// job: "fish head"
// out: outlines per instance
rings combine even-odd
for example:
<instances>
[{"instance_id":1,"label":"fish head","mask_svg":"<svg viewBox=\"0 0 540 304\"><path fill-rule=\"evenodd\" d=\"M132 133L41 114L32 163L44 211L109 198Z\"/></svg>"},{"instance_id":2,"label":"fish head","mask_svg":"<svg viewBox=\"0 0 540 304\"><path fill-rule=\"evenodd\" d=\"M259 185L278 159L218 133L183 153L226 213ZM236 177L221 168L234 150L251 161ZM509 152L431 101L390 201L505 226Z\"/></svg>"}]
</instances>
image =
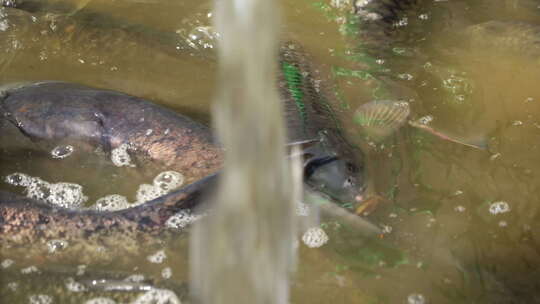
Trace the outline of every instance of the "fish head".
<instances>
[{"instance_id":1,"label":"fish head","mask_svg":"<svg viewBox=\"0 0 540 304\"><path fill-rule=\"evenodd\" d=\"M352 208L362 202L366 186L363 163L332 155L324 155L326 156L313 157L307 160L304 167L305 183L311 188L328 196L335 201L345 207Z\"/></svg>"}]
</instances>

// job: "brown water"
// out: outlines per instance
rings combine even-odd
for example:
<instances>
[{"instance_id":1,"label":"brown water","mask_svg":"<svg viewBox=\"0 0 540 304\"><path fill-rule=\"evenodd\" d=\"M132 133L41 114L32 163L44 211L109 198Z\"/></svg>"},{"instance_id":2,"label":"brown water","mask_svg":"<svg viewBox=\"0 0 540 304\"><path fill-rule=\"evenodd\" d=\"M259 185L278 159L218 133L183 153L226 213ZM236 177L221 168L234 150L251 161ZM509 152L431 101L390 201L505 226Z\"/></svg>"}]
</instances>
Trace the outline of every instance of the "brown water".
<instances>
[{"instance_id":1,"label":"brown water","mask_svg":"<svg viewBox=\"0 0 540 304\"><path fill-rule=\"evenodd\" d=\"M374 149L369 163L378 192L386 198L371 216L371 220L387 231L381 239L367 240L335 219L324 219L322 226L330 238L325 246L315 249L300 244L298 267L292 289L292 303L539 303L540 228L538 210L540 155L540 79L538 54L533 45L517 46L533 39L510 23L504 25L513 40L503 42L489 38L489 32L479 37L467 36L466 26L494 20L508 22L521 21L540 27L540 10L536 1L436 1L410 13L406 25L396 26L408 39L396 42L393 51L376 57L378 63L366 73L367 62L350 59L360 53L357 40L346 31L352 27L342 24L347 11L336 9L326 2L283 0L285 38L297 40L312 56L327 81L335 84L341 101L338 107L350 136L355 137L357 130L351 118L356 107L375 98L404 98L410 102L413 118L431 117L430 127L464 140L487 139L490 151L480 151L442 140L420 130L405 127ZM170 52L156 43L122 42L109 49L76 39L72 44L57 39L50 25L37 23L15 33L9 45L1 44L7 55L0 58L0 82L39 80L65 80L121 91L150 99L206 121L214 89L215 63L180 41L180 50ZM184 1L108 1L94 0L73 16L90 11L106 14L124 23L140 24L163 31L189 33L196 26L211 24L207 18L209 4ZM156 252L143 253L141 260L126 261L127 266L117 267L121 274L143 273L159 282L187 282L187 240L180 240L165 248L167 259L161 264L150 263L145 257ZM2 302L24 303L30 294L50 293L57 303L79 302L80 293L65 292L67 299L61 302L58 289L43 286L43 279L23 280L16 263L3 271L1 294ZM168 266L172 269L172 278L163 280L160 272ZM13 292L7 284L14 282L26 287ZM122 301L123 294L110 292L105 296ZM35 261L44 272L47 263ZM65 286L61 275L56 285ZM104 265L109 270L115 270L114 265Z\"/></svg>"}]
</instances>

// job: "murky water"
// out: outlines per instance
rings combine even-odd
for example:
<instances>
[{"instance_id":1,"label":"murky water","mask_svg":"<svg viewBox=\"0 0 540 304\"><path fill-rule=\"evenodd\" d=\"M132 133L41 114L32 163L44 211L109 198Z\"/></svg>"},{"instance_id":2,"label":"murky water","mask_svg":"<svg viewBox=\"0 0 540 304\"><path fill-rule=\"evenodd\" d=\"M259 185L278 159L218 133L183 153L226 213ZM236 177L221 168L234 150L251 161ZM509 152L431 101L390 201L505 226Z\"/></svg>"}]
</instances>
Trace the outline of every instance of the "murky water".
<instances>
[{"instance_id":1,"label":"murky water","mask_svg":"<svg viewBox=\"0 0 540 304\"><path fill-rule=\"evenodd\" d=\"M536 0L492 1L425 1L389 26L394 34L383 43L372 33L362 33L363 41L358 40L358 20L351 19L348 1L284 1L284 40L291 39L303 45L320 71L324 85L336 88L338 102L336 106L350 136L361 141L352 115L360 105L375 99L403 99L410 103L412 120L423 119L433 129L466 142L485 140L490 148L483 151L441 139L422 130L406 126L372 149L368 165L378 193L385 198L369 218L386 232L380 239L366 239L336 218L325 218L321 226L329 238L328 244L317 249L300 244L299 264L292 287L292 303L534 303L539 301L540 227L538 223L540 111L540 94L538 70L540 11ZM150 99L207 122L214 89L215 63L208 47L212 42L200 29L208 24L209 3L188 1L117 1L112 3L94 0L71 16L75 20L86 13L102 14L116 21L101 27L91 23L56 23L35 12L36 22L14 22L9 9L0 13L0 42L5 53L0 59L0 81L65 80L121 91ZM124 278L133 274L143 274L158 286L175 290L180 297L182 290L168 285L188 280L187 240L181 239L162 249L166 257L161 263L153 263L147 258L160 252L161 248L150 248L139 257L116 266L113 262L88 267L91 277ZM81 294L64 288L67 277L77 278L76 271L54 277L60 287L42 286L43 277L30 270L20 271L33 264L44 274L57 271L44 260L10 263L2 257L2 300L25 303L31 295L47 294L57 303L80 302ZM155 31L169 33L178 32L177 39L160 45L160 39L145 43L146 36L121 36L127 24L147 26ZM85 36L89 31L124 37L104 48L95 36ZM124 293L99 291L98 295L125 302ZM194 32L208 44L189 45L200 40L184 40ZM93 275L104 268L118 275ZM96 175L92 184L111 184ZM54 181L77 182L76 178L59 178Z\"/></svg>"}]
</instances>

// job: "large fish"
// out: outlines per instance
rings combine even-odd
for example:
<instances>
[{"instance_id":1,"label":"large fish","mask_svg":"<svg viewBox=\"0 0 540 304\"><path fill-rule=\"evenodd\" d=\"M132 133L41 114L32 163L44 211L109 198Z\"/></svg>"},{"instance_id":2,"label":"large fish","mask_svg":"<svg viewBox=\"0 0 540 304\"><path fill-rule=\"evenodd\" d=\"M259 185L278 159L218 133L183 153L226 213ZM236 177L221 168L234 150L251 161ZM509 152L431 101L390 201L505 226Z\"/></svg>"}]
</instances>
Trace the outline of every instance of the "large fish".
<instances>
[{"instance_id":1,"label":"large fish","mask_svg":"<svg viewBox=\"0 0 540 304\"><path fill-rule=\"evenodd\" d=\"M79 85L57 82L46 82L19 86L4 90L0 106L0 142L4 150L15 149L22 147L40 150L48 150L57 145L68 145L91 152L97 147L108 153L126 144L134 162L143 166L155 164L184 173L188 182L198 181L186 187L142 205L124 210L111 212L76 211L49 205L8 192L0 192L0 244L12 251L31 243L35 244L32 249L39 256L47 251L47 242L61 239L71 244L96 242L95 247L109 243L115 238L126 240L148 239L154 236L167 233L166 222L179 213L190 210L201 203L203 193L211 192L216 179L215 175L200 179L218 171L222 162L222 149L213 142L211 133L208 128L185 117L141 99L117 92L94 89ZM338 147L330 144L335 140L343 140L332 133L338 129L314 128L310 132L322 139L313 141L306 151L306 183L321 191L339 191L334 196L357 194L339 192L342 185L324 187L317 183L350 171L345 158L340 158ZM312 136L307 130L290 134L294 140L302 141ZM92 260L83 256L77 257L83 260ZM307 104L305 111L313 111ZM320 170L325 173L318 176Z\"/></svg>"},{"instance_id":2,"label":"large fish","mask_svg":"<svg viewBox=\"0 0 540 304\"><path fill-rule=\"evenodd\" d=\"M286 110L290 142L320 141L312 146L306 157L306 176L310 185L341 203L358 204L362 197L364 179L363 174L363 156L361 151L349 144L342 134L336 114L332 109L332 97L324 87L320 87L320 77L308 60L306 55L297 44L283 43L280 54L280 68L279 87ZM124 24L113 18L89 12L81 13L74 16L61 16L55 17L56 32L52 37L52 44L60 46L58 52L74 51L84 53L84 50L75 50L72 45L77 45L76 41L89 40L96 46L105 46L114 50L106 51L115 53L114 49L121 50L126 49L125 45L136 41L140 42L147 40L155 51L167 50L173 54L177 53L178 37L175 33L162 33L137 25ZM11 13L18 21L20 28L34 21L22 10L8 8L8 22ZM30 3L35 4L35 1L19 1L14 4L24 6ZM32 10L39 14L39 9L32 5Z\"/></svg>"}]
</instances>

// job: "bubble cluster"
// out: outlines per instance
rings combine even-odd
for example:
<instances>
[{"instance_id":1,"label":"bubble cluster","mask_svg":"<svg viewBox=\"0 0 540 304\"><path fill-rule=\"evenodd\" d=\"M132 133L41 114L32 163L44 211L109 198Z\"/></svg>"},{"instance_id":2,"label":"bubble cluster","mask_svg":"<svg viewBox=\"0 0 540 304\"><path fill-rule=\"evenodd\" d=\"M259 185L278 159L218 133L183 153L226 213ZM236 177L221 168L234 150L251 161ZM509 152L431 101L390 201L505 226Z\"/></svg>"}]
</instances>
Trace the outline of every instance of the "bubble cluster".
<instances>
[{"instance_id":1,"label":"bubble cluster","mask_svg":"<svg viewBox=\"0 0 540 304\"><path fill-rule=\"evenodd\" d=\"M39 295L32 295L28 297L29 301L30 304L49 304L53 303L52 297L51 296L42 294L37 294Z\"/></svg>"},{"instance_id":2,"label":"bubble cluster","mask_svg":"<svg viewBox=\"0 0 540 304\"><path fill-rule=\"evenodd\" d=\"M67 157L71 155L74 151L74 147L70 145L62 145L55 147L51 152L51 154L52 158L57 159L62 159Z\"/></svg>"},{"instance_id":3,"label":"bubble cluster","mask_svg":"<svg viewBox=\"0 0 540 304\"><path fill-rule=\"evenodd\" d=\"M147 257L147 260L152 263L162 263L166 258L167 257L164 251L163 250L159 250L154 254Z\"/></svg>"},{"instance_id":4,"label":"bubble cluster","mask_svg":"<svg viewBox=\"0 0 540 304\"><path fill-rule=\"evenodd\" d=\"M140 274L134 274L125 278L124 281L128 282L139 283L143 282L145 279L144 275Z\"/></svg>"},{"instance_id":5,"label":"bubble cluster","mask_svg":"<svg viewBox=\"0 0 540 304\"><path fill-rule=\"evenodd\" d=\"M82 284L74 280L74 279L70 277L68 278L67 279L65 285L67 290L71 291L72 292L82 292L87 290L87 288Z\"/></svg>"},{"instance_id":6,"label":"bubble cluster","mask_svg":"<svg viewBox=\"0 0 540 304\"><path fill-rule=\"evenodd\" d=\"M9 24L7 18L6 10L4 8L0 8L0 31L5 31L9 28Z\"/></svg>"},{"instance_id":7,"label":"bubble cluster","mask_svg":"<svg viewBox=\"0 0 540 304\"><path fill-rule=\"evenodd\" d=\"M113 195L108 195L97 200L95 206L94 204L94 209L101 211L112 211L125 209L130 207L130 205L126 197L116 194L111 194Z\"/></svg>"},{"instance_id":8,"label":"bubble cluster","mask_svg":"<svg viewBox=\"0 0 540 304\"><path fill-rule=\"evenodd\" d=\"M188 45L195 49L211 49L215 48L216 42L220 35L210 26L196 26L188 35L186 41Z\"/></svg>"},{"instance_id":9,"label":"bubble cluster","mask_svg":"<svg viewBox=\"0 0 540 304\"><path fill-rule=\"evenodd\" d=\"M111 151L111 160L115 166L121 167L124 166L135 167L135 165L131 163L131 158L128 152L130 145L125 143Z\"/></svg>"},{"instance_id":10,"label":"bubble cluster","mask_svg":"<svg viewBox=\"0 0 540 304\"><path fill-rule=\"evenodd\" d=\"M5 180L8 184L25 187L25 195L30 198L43 201L52 205L68 208L79 208L89 199L83 193L83 187L77 184L61 182L57 183L49 183L37 177L33 177L22 173L14 173L5 177Z\"/></svg>"},{"instance_id":11,"label":"bubble cluster","mask_svg":"<svg viewBox=\"0 0 540 304\"><path fill-rule=\"evenodd\" d=\"M9 267L14 264L14 261L10 259L6 259L2 261L0 265L1 265L1 267L5 269Z\"/></svg>"},{"instance_id":12,"label":"bubble cluster","mask_svg":"<svg viewBox=\"0 0 540 304\"><path fill-rule=\"evenodd\" d=\"M7 288L12 291L16 291L19 285L17 282L11 282L7 284Z\"/></svg>"},{"instance_id":13,"label":"bubble cluster","mask_svg":"<svg viewBox=\"0 0 540 304\"><path fill-rule=\"evenodd\" d=\"M168 228L175 229L182 229L186 227L195 221L202 217L202 215L195 215L190 212L186 211L180 211L169 218L165 223Z\"/></svg>"},{"instance_id":14,"label":"bubble cluster","mask_svg":"<svg viewBox=\"0 0 540 304\"><path fill-rule=\"evenodd\" d=\"M505 213L510 211L510 207L508 203L503 201L498 201L490 204L489 208L489 212L492 214L500 214Z\"/></svg>"},{"instance_id":15,"label":"bubble cluster","mask_svg":"<svg viewBox=\"0 0 540 304\"><path fill-rule=\"evenodd\" d=\"M318 227L314 227L309 229L304 233L302 237L302 242L303 240L304 244L310 248L318 248L322 246L327 243L329 239L325 231L322 229Z\"/></svg>"},{"instance_id":16,"label":"bubble cluster","mask_svg":"<svg viewBox=\"0 0 540 304\"><path fill-rule=\"evenodd\" d=\"M422 294L418 294L414 293L415 294L410 294L407 298L407 303L410 304L424 304L426 303L426 299L425 298Z\"/></svg>"},{"instance_id":17,"label":"bubble cluster","mask_svg":"<svg viewBox=\"0 0 540 304\"><path fill-rule=\"evenodd\" d=\"M172 277L172 269L169 267L164 268L161 272L161 274L164 279L168 279Z\"/></svg>"},{"instance_id":18,"label":"bubble cluster","mask_svg":"<svg viewBox=\"0 0 540 304\"><path fill-rule=\"evenodd\" d=\"M49 240L47 243L48 252L50 253L54 253L62 250L68 247L68 242L64 240Z\"/></svg>"},{"instance_id":19,"label":"bubble cluster","mask_svg":"<svg viewBox=\"0 0 540 304\"><path fill-rule=\"evenodd\" d=\"M95 298L87 300L84 304L116 304L116 303L113 299L102 297L97 297L99 298Z\"/></svg>"},{"instance_id":20,"label":"bubble cluster","mask_svg":"<svg viewBox=\"0 0 540 304\"><path fill-rule=\"evenodd\" d=\"M152 184L144 184L140 185L136 195L136 200L135 204L141 204L159 197L164 195L177 188L183 184L184 180L184 176L180 173L173 171L164 171L157 175L154 179Z\"/></svg>"},{"instance_id":21,"label":"bubble cluster","mask_svg":"<svg viewBox=\"0 0 540 304\"><path fill-rule=\"evenodd\" d=\"M21 269L21 273L24 274L36 273L40 271L39 270L36 266L31 266Z\"/></svg>"},{"instance_id":22,"label":"bubble cluster","mask_svg":"<svg viewBox=\"0 0 540 304\"><path fill-rule=\"evenodd\" d=\"M181 302L174 292L166 289L153 289L145 293L140 296L131 303L136 304L149 304L153 303L158 304L181 304Z\"/></svg>"}]
</instances>

